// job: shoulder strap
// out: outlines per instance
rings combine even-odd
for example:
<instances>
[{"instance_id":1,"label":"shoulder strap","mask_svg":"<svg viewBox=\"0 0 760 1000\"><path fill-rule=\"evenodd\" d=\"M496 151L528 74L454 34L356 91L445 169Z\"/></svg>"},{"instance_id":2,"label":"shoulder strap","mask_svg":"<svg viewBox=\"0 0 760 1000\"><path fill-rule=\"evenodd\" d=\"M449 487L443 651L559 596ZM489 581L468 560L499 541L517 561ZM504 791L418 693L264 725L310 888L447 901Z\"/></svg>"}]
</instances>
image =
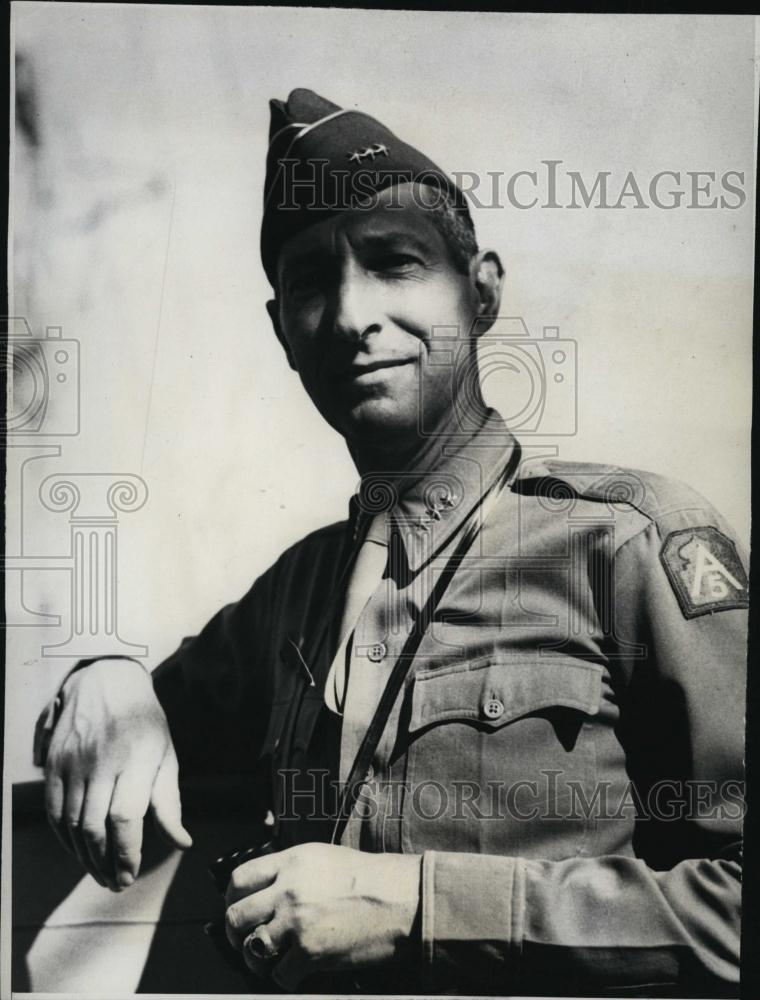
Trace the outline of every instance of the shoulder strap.
<instances>
[{"instance_id":1,"label":"shoulder strap","mask_svg":"<svg viewBox=\"0 0 760 1000\"><path fill-rule=\"evenodd\" d=\"M502 492L512 477L520 462L521 450L519 443L515 442L510 458L504 469L481 498L480 502L470 516L456 546L431 591L395 663L352 765L341 796L331 842L335 844L340 842L392 710L422 640L433 618L436 608L463 559L480 533L486 520Z\"/></svg>"}]
</instances>

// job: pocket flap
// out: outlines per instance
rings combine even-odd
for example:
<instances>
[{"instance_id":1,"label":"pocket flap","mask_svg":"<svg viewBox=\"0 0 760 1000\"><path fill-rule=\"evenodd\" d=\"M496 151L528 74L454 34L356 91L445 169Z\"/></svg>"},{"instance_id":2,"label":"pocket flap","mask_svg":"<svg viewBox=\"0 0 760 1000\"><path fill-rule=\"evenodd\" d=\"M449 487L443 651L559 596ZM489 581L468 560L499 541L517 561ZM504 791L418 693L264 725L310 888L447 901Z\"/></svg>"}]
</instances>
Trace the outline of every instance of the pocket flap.
<instances>
[{"instance_id":1,"label":"pocket flap","mask_svg":"<svg viewBox=\"0 0 760 1000\"><path fill-rule=\"evenodd\" d=\"M589 715L595 715L599 709L603 669L601 665L566 657L554 657L541 660L523 660L490 656L463 664L418 672L414 679L410 732L446 720L471 720L494 727L498 727L530 713L554 706L573 708Z\"/></svg>"}]
</instances>

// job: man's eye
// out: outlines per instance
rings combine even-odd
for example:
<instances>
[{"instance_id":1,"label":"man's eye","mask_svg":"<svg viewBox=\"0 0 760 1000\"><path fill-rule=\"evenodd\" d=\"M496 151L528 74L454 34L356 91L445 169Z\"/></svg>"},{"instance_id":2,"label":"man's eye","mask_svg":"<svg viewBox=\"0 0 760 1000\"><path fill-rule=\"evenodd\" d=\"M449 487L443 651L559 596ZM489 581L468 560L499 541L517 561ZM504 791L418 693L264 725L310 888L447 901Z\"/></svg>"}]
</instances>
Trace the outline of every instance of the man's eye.
<instances>
[{"instance_id":1,"label":"man's eye","mask_svg":"<svg viewBox=\"0 0 760 1000\"><path fill-rule=\"evenodd\" d=\"M409 269L420 264L420 260L412 255L400 253L383 254L372 262L372 268L377 271L400 271Z\"/></svg>"},{"instance_id":2,"label":"man's eye","mask_svg":"<svg viewBox=\"0 0 760 1000\"><path fill-rule=\"evenodd\" d=\"M318 290L320 283L320 277L318 273L314 272L305 272L291 278L286 284L288 294L294 297L301 297L308 294L312 294Z\"/></svg>"}]
</instances>

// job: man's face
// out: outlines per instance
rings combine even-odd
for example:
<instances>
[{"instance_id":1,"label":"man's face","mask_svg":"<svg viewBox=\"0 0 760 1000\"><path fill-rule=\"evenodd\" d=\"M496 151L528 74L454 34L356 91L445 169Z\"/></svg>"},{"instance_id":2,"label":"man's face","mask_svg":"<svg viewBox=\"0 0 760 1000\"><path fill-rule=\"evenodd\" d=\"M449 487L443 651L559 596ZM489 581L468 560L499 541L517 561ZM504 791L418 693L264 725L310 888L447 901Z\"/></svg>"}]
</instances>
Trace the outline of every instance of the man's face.
<instances>
[{"instance_id":1,"label":"man's face","mask_svg":"<svg viewBox=\"0 0 760 1000\"><path fill-rule=\"evenodd\" d=\"M471 276L457 271L443 237L432 221L428 210L416 203L409 184L382 193L373 209L346 211L306 229L283 245L279 263L277 314L280 335L310 397L327 421L352 444L377 446L400 444L415 437L422 420L426 429L438 426L452 406L452 365L429 363L433 327L457 328L463 346L467 340L480 303ZM471 351L465 347L455 352L457 364L472 364Z\"/></svg>"}]
</instances>

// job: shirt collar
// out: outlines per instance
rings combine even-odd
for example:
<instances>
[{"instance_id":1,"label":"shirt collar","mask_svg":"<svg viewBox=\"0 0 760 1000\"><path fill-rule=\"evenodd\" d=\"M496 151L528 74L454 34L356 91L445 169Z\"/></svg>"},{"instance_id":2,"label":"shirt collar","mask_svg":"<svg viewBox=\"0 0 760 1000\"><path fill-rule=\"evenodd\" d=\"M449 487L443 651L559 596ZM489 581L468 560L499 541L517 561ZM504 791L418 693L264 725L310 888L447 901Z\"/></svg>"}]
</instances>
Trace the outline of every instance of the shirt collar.
<instances>
[{"instance_id":1,"label":"shirt collar","mask_svg":"<svg viewBox=\"0 0 760 1000\"><path fill-rule=\"evenodd\" d=\"M361 536L379 512L388 511L400 555L404 555L408 571L415 573L437 555L464 523L507 464L517 443L496 410L488 409L478 427L470 433L449 435L432 444L414 468L398 473L369 474L363 477L359 494L352 497L350 509L355 540Z\"/></svg>"}]
</instances>

